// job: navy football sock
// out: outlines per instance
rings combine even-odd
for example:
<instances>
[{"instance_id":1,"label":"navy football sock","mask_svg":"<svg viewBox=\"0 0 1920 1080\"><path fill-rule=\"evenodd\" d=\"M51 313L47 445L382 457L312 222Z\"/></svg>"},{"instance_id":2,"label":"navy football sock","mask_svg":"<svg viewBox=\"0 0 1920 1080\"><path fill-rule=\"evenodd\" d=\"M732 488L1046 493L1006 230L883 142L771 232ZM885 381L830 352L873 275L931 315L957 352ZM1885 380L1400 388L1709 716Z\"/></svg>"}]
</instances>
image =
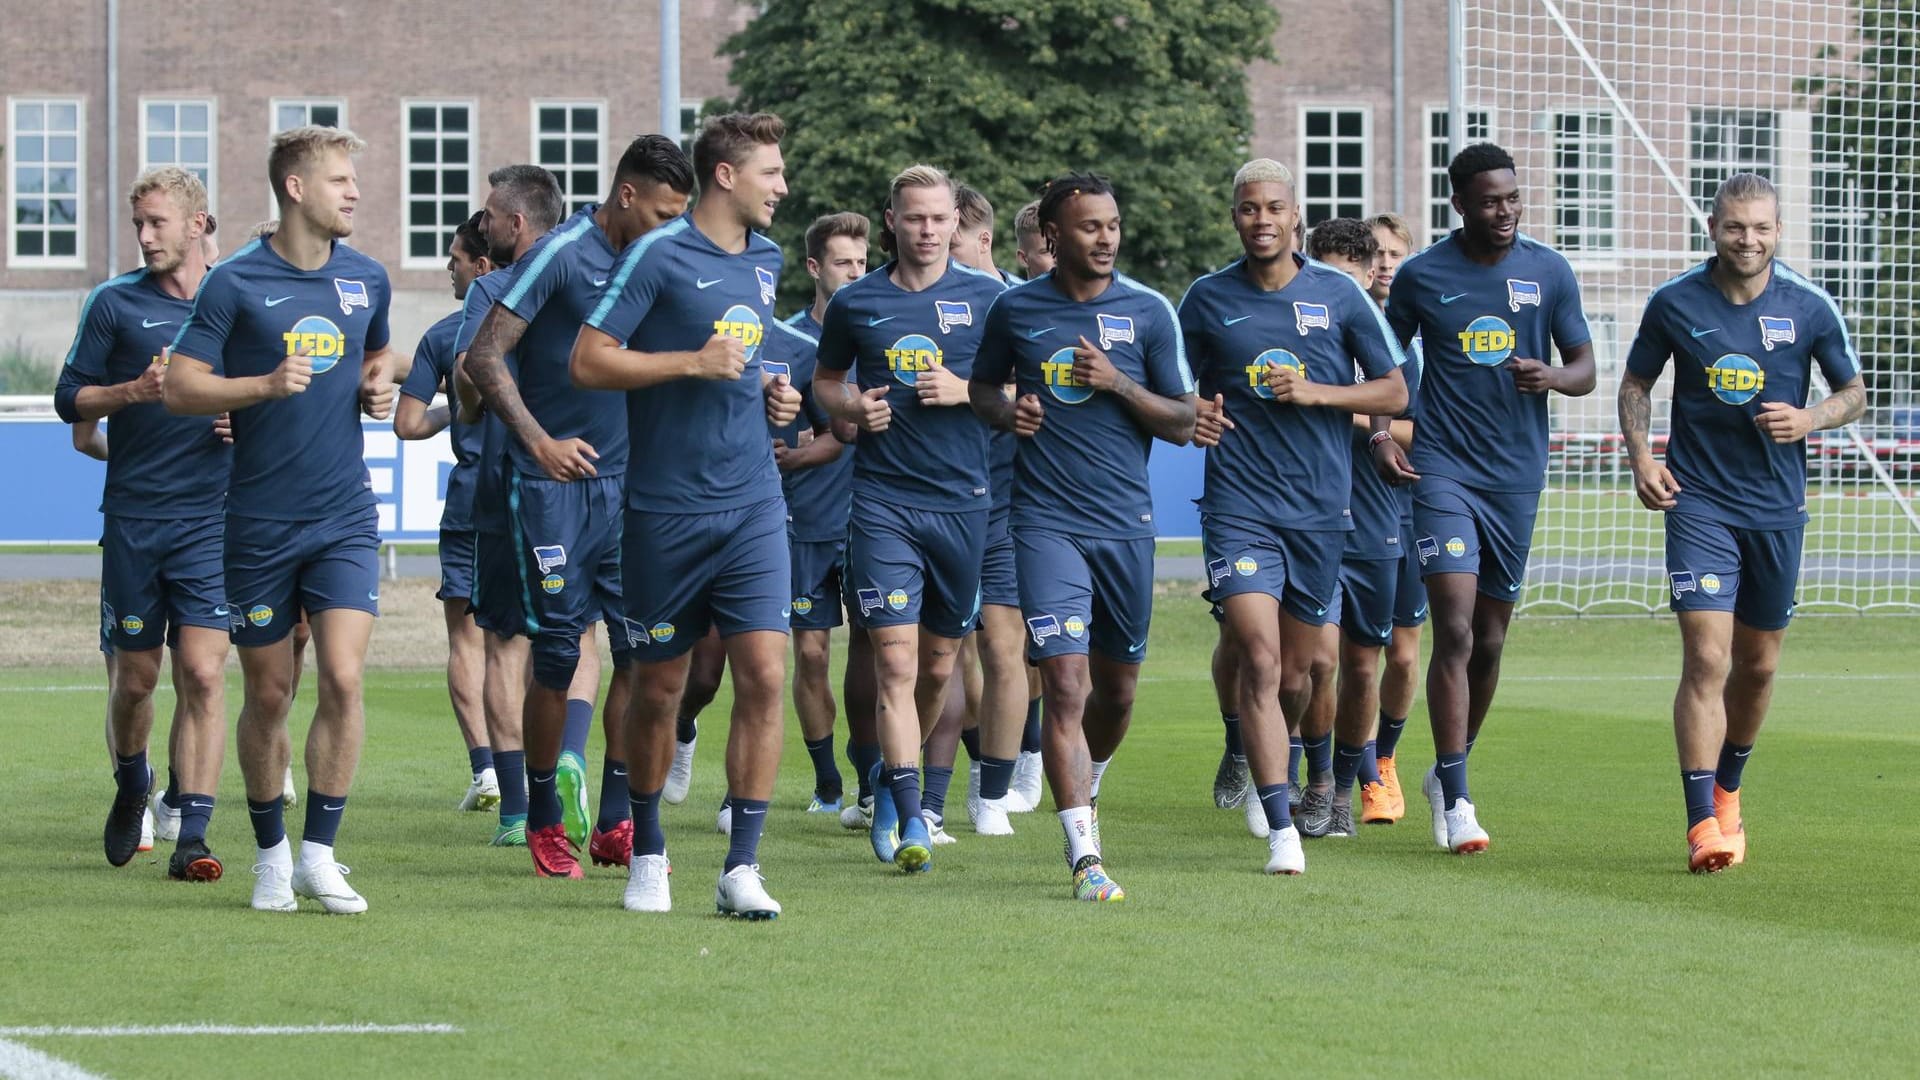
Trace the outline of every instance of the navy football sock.
<instances>
[{"instance_id":1,"label":"navy football sock","mask_svg":"<svg viewBox=\"0 0 1920 1080\"><path fill-rule=\"evenodd\" d=\"M1277 831L1291 826L1288 785L1282 784L1260 786L1256 788L1256 795L1260 800L1265 813L1270 830Z\"/></svg>"},{"instance_id":2,"label":"navy football sock","mask_svg":"<svg viewBox=\"0 0 1920 1080\"><path fill-rule=\"evenodd\" d=\"M1041 751L1042 736L1041 717L1042 707L1040 698L1029 699L1026 720L1022 732L1021 753L1037 753Z\"/></svg>"},{"instance_id":3,"label":"navy football sock","mask_svg":"<svg viewBox=\"0 0 1920 1080\"><path fill-rule=\"evenodd\" d=\"M631 816L634 824L633 851L635 855L661 855L665 853L665 841L659 818L661 791L656 790L650 793L634 793L629 789L628 796Z\"/></svg>"},{"instance_id":4,"label":"navy football sock","mask_svg":"<svg viewBox=\"0 0 1920 1080\"><path fill-rule=\"evenodd\" d=\"M1730 793L1738 791L1741 783L1743 770L1753 749L1752 745L1737 745L1726 741L1721 750L1716 771L1716 782L1720 788Z\"/></svg>"},{"instance_id":5,"label":"navy football sock","mask_svg":"<svg viewBox=\"0 0 1920 1080\"><path fill-rule=\"evenodd\" d=\"M1331 733L1319 737L1302 739L1308 783L1325 783L1332 769L1332 751L1333 737Z\"/></svg>"},{"instance_id":6,"label":"navy football sock","mask_svg":"<svg viewBox=\"0 0 1920 1080\"><path fill-rule=\"evenodd\" d=\"M732 801L733 811L730 828L729 846L724 865L726 872L743 865L757 864L757 848L765 823L769 801L746 799L735 797Z\"/></svg>"},{"instance_id":7,"label":"navy football sock","mask_svg":"<svg viewBox=\"0 0 1920 1080\"><path fill-rule=\"evenodd\" d=\"M924 771L924 792L922 798L922 808L932 812L936 820L943 820L946 795L952 779L954 769L950 767L925 766Z\"/></svg>"},{"instance_id":8,"label":"navy football sock","mask_svg":"<svg viewBox=\"0 0 1920 1080\"><path fill-rule=\"evenodd\" d=\"M1012 759L989 758L981 760L980 797L984 800L1000 799L1007 796L1016 762Z\"/></svg>"},{"instance_id":9,"label":"navy football sock","mask_svg":"<svg viewBox=\"0 0 1920 1080\"><path fill-rule=\"evenodd\" d=\"M858 784L858 798L863 799L871 798L873 794L871 778L875 767L880 764L881 752L878 742L867 743L849 742L848 753L854 767Z\"/></svg>"},{"instance_id":10,"label":"navy football sock","mask_svg":"<svg viewBox=\"0 0 1920 1080\"><path fill-rule=\"evenodd\" d=\"M1304 752L1302 739L1298 737L1291 737L1290 741L1287 778L1289 783L1296 785L1300 783L1300 767Z\"/></svg>"},{"instance_id":11,"label":"navy football sock","mask_svg":"<svg viewBox=\"0 0 1920 1080\"><path fill-rule=\"evenodd\" d=\"M499 813L503 822L511 818L523 819L527 816L528 808L524 751L499 751L494 756L495 770L501 794Z\"/></svg>"},{"instance_id":12,"label":"navy football sock","mask_svg":"<svg viewBox=\"0 0 1920 1080\"><path fill-rule=\"evenodd\" d=\"M583 764L586 759L586 746L592 726L594 707L593 701L584 699L569 699L566 703L566 710L561 749L563 753L572 752Z\"/></svg>"},{"instance_id":13,"label":"navy football sock","mask_svg":"<svg viewBox=\"0 0 1920 1080\"><path fill-rule=\"evenodd\" d=\"M1246 756L1240 730L1240 717L1236 714L1221 714L1224 728L1224 748L1229 755L1237 758Z\"/></svg>"},{"instance_id":14,"label":"navy football sock","mask_svg":"<svg viewBox=\"0 0 1920 1080\"><path fill-rule=\"evenodd\" d=\"M813 766L815 776L814 793L824 802L835 802L843 795L843 781L834 757L832 733L818 740L803 740Z\"/></svg>"},{"instance_id":15,"label":"navy football sock","mask_svg":"<svg viewBox=\"0 0 1920 1080\"><path fill-rule=\"evenodd\" d=\"M494 763L491 748L486 745L480 745L469 749L470 770L473 775L477 775L486 769L492 768Z\"/></svg>"},{"instance_id":16,"label":"navy football sock","mask_svg":"<svg viewBox=\"0 0 1920 1080\"><path fill-rule=\"evenodd\" d=\"M903 833L907 823L921 814L920 774L918 769L910 767L883 767L882 779L892 793Z\"/></svg>"},{"instance_id":17,"label":"navy football sock","mask_svg":"<svg viewBox=\"0 0 1920 1080\"><path fill-rule=\"evenodd\" d=\"M276 797L260 803L248 798L250 822L256 839L256 846L263 849L274 847L286 838L284 827L284 809L282 799Z\"/></svg>"},{"instance_id":18,"label":"navy football sock","mask_svg":"<svg viewBox=\"0 0 1920 1080\"><path fill-rule=\"evenodd\" d=\"M209 822L214 809L215 799L211 795L189 793L176 796L181 800L177 807L181 814L178 841L184 843L195 840L204 840Z\"/></svg>"},{"instance_id":19,"label":"navy football sock","mask_svg":"<svg viewBox=\"0 0 1920 1080\"><path fill-rule=\"evenodd\" d=\"M1405 718L1393 719L1381 713L1379 719L1379 727L1377 739L1377 757L1393 759L1400 738L1407 722Z\"/></svg>"},{"instance_id":20,"label":"navy football sock","mask_svg":"<svg viewBox=\"0 0 1920 1080\"><path fill-rule=\"evenodd\" d=\"M115 780L120 793L128 796L145 794L151 789L152 775L146 751L141 750L129 755L115 755Z\"/></svg>"},{"instance_id":21,"label":"navy football sock","mask_svg":"<svg viewBox=\"0 0 1920 1080\"><path fill-rule=\"evenodd\" d=\"M556 769L536 770L530 768L527 773L527 827L529 833L562 823L563 813L557 793Z\"/></svg>"},{"instance_id":22,"label":"navy football sock","mask_svg":"<svg viewBox=\"0 0 1920 1080\"><path fill-rule=\"evenodd\" d=\"M971 762L980 762L982 758L980 746L980 734L978 726L963 729L960 734L960 741Z\"/></svg>"},{"instance_id":23,"label":"navy football sock","mask_svg":"<svg viewBox=\"0 0 1920 1080\"><path fill-rule=\"evenodd\" d=\"M314 843L330 847L334 846L347 800L345 795L336 796L323 794L309 789L306 796L305 819L303 833L303 843Z\"/></svg>"},{"instance_id":24,"label":"navy football sock","mask_svg":"<svg viewBox=\"0 0 1920 1080\"><path fill-rule=\"evenodd\" d=\"M697 736L698 727L696 717L690 716L682 716L677 719L676 732L676 740L682 744L694 741Z\"/></svg>"},{"instance_id":25,"label":"navy football sock","mask_svg":"<svg viewBox=\"0 0 1920 1080\"><path fill-rule=\"evenodd\" d=\"M595 827L596 831L604 832L610 830L629 817L628 790L628 770L625 762L606 757L603 761L603 771L599 807Z\"/></svg>"},{"instance_id":26,"label":"navy football sock","mask_svg":"<svg viewBox=\"0 0 1920 1080\"><path fill-rule=\"evenodd\" d=\"M1689 829L1703 821L1714 816L1713 805L1713 789L1716 776L1712 770L1690 771L1683 770L1681 774L1686 804Z\"/></svg>"},{"instance_id":27,"label":"navy football sock","mask_svg":"<svg viewBox=\"0 0 1920 1080\"><path fill-rule=\"evenodd\" d=\"M1440 781L1443 792L1443 809L1452 809L1457 801L1469 798L1467 780L1467 758L1465 754L1454 756L1442 756L1436 761L1435 770Z\"/></svg>"}]
</instances>

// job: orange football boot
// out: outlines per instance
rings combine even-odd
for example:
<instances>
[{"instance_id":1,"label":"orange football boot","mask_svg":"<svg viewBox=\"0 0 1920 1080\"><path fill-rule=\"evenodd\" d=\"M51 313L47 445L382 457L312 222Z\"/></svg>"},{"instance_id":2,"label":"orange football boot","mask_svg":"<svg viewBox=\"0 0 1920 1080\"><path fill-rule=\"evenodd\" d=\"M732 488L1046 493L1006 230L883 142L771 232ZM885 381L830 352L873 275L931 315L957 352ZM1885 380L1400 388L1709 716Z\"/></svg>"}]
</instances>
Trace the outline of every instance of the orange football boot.
<instances>
[{"instance_id":1,"label":"orange football boot","mask_svg":"<svg viewBox=\"0 0 1920 1080\"><path fill-rule=\"evenodd\" d=\"M1690 828L1687 835L1689 847L1688 868L1692 873L1716 873L1731 865L1734 857L1733 847L1722 834L1717 818L1709 817Z\"/></svg>"},{"instance_id":2,"label":"orange football boot","mask_svg":"<svg viewBox=\"0 0 1920 1080\"><path fill-rule=\"evenodd\" d=\"M1723 789L1716 782L1713 793L1714 813L1724 839L1730 844L1734 852L1730 865L1738 865L1745 862L1747 843L1744 831L1744 824L1740 809L1740 795L1738 791L1729 792Z\"/></svg>"},{"instance_id":3,"label":"orange football boot","mask_svg":"<svg viewBox=\"0 0 1920 1080\"><path fill-rule=\"evenodd\" d=\"M1388 801L1387 808L1391 814L1391 821L1396 822L1405 816L1406 804L1400 780L1397 774L1397 767L1394 757L1377 758L1377 770Z\"/></svg>"}]
</instances>

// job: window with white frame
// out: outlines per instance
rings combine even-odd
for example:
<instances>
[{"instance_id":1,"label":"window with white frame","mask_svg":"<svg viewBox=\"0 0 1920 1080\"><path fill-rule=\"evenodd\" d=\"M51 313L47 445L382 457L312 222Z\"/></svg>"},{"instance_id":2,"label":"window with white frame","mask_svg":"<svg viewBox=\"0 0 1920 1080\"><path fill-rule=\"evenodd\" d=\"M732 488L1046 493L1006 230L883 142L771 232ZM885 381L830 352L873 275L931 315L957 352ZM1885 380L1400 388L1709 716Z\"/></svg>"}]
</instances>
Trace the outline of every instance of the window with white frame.
<instances>
[{"instance_id":1,"label":"window with white frame","mask_svg":"<svg viewBox=\"0 0 1920 1080\"><path fill-rule=\"evenodd\" d=\"M1370 118L1366 108L1305 108L1301 114L1300 196L1306 227L1311 228L1325 220L1336 217L1364 218L1368 212Z\"/></svg>"},{"instance_id":2,"label":"window with white frame","mask_svg":"<svg viewBox=\"0 0 1920 1080\"><path fill-rule=\"evenodd\" d=\"M1737 172L1753 172L1775 180L1776 152L1779 141L1779 121L1775 111L1695 107L1690 115L1688 172L1689 193L1703 214L1711 213L1713 197L1721 183ZM1690 227L1693 249L1702 253L1711 249L1711 239L1699 227Z\"/></svg>"},{"instance_id":3,"label":"window with white frame","mask_svg":"<svg viewBox=\"0 0 1920 1080\"><path fill-rule=\"evenodd\" d=\"M1617 197L1615 119L1610 112L1566 112L1553 115L1553 161L1555 242L1565 252L1606 253L1616 249Z\"/></svg>"},{"instance_id":4,"label":"window with white frame","mask_svg":"<svg viewBox=\"0 0 1920 1080\"><path fill-rule=\"evenodd\" d=\"M470 216L473 208L473 104L465 102L408 102L404 107L406 146L404 167L406 212L404 230L403 265L437 265L444 257L456 228Z\"/></svg>"},{"instance_id":5,"label":"window with white frame","mask_svg":"<svg viewBox=\"0 0 1920 1080\"><path fill-rule=\"evenodd\" d=\"M215 102L210 99L144 99L140 105L141 170L163 166L177 166L197 176L207 188L210 207L215 206L217 157L215 151L216 127Z\"/></svg>"},{"instance_id":6,"label":"window with white frame","mask_svg":"<svg viewBox=\"0 0 1920 1080\"><path fill-rule=\"evenodd\" d=\"M1444 105L1427 108L1428 183L1427 242L1432 243L1445 238L1461 222L1451 205L1451 185L1448 170L1452 157L1450 112ZM1469 109L1464 111L1465 123L1465 145L1492 140L1489 111L1482 109Z\"/></svg>"},{"instance_id":7,"label":"window with white frame","mask_svg":"<svg viewBox=\"0 0 1920 1080\"><path fill-rule=\"evenodd\" d=\"M54 268L83 267L84 109L81 99L14 99L9 102L10 139L5 149L9 175L8 260L12 266Z\"/></svg>"},{"instance_id":8,"label":"window with white frame","mask_svg":"<svg viewBox=\"0 0 1920 1080\"><path fill-rule=\"evenodd\" d=\"M592 103L536 101L533 106L533 158L536 163L550 170L559 181L568 215L597 200L603 190L604 104Z\"/></svg>"},{"instance_id":9,"label":"window with white frame","mask_svg":"<svg viewBox=\"0 0 1920 1080\"><path fill-rule=\"evenodd\" d=\"M347 103L341 99L316 98L312 99L274 99L271 104L272 134L307 125L340 128L347 127Z\"/></svg>"}]
</instances>

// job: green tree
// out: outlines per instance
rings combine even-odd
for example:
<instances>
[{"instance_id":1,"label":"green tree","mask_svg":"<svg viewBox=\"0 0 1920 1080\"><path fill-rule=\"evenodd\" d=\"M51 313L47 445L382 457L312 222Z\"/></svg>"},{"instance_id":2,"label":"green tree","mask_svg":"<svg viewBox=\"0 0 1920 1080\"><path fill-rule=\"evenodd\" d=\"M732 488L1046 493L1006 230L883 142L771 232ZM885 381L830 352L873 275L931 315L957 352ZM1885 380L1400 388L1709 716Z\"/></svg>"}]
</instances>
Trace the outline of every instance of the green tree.
<instances>
[{"instance_id":1,"label":"green tree","mask_svg":"<svg viewBox=\"0 0 1920 1080\"><path fill-rule=\"evenodd\" d=\"M1114 182L1125 223L1122 269L1176 298L1192 278L1225 262L1237 250L1226 210L1231 175L1247 154L1252 126L1245 67L1267 57L1278 17L1266 0L902 0L768 0L759 16L724 46L740 96L718 107L778 112L790 129L784 148L790 193L777 215L773 236L794 257L806 225L820 213L853 208L879 220L891 177L903 166L924 160L985 192L996 208L998 261L1012 268L1013 215L1047 179L1074 168L1099 170ZM809 291L802 259L790 257L783 295L798 303Z\"/></svg>"}]
</instances>

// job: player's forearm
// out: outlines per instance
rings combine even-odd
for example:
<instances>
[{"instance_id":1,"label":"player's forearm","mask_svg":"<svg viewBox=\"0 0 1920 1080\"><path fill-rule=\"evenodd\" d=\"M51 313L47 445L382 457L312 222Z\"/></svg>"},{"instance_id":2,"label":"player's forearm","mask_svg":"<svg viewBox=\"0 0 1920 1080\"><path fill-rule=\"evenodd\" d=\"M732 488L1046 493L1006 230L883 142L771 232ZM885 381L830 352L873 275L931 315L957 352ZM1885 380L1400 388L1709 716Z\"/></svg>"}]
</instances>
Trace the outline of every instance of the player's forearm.
<instances>
[{"instance_id":1,"label":"player's forearm","mask_svg":"<svg viewBox=\"0 0 1920 1080\"><path fill-rule=\"evenodd\" d=\"M1597 366L1590 346L1581 349L1571 356L1563 354L1561 367L1554 371L1554 390L1566 396L1584 396L1591 393L1597 386Z\"/></svg>"},{"instance_id":2,"label":"player's forearm","mask_svg":"<svg viewBox=\"0 0 1920 1080\"><path fill-rule=\"evenodd\" d=\"M824 466L838 459L844 450L844 445L830 433L822 432L804 446L789 451L785 458L788 471L796 471Z\"/></svg>"},{"instance_id":3,"label":"player's forearm","mask_svg":"<svg viewBox=\"0 0 1920 1080\"><path fill-rule=\"evenodd\" d=\"M1651 413L1650 382L1626 371L1622 376L1617 398L1617 413L1623 437L1624 447L1630 462L1636 465L1652 460L1649 438Z\"/></svg>"},{"instance_id":4,"label":"player's forearm","mask_svg":"<svg viewBox=\"0 0 1920 1080\"><path fill-rule=\"evenodd\" d=\"M402 395L395 409L394 430L399 439L411 441L428 439L450 425L451 413L448 406L431 406L415 398Z\"/></svg>"},{"instance_id":5,"label":"player's forearm","mask_svg":"<svg viewBox=\"0 0 1920 1080\"><path fill-rule=\"evenodd\" d=\"M590 327L582 327L569 357L570 378L574 386L584 389L609 390L628 390L643 389L695 375L697 371L697 352L641 353L624 347L619 341Z\"/></svg>"},{"instance_id":6,"label":"player's forearm","mask_svg":"<svg viewBox=\"0 0 1920 1080\"><path fill-rule=\"evenodd\" d=\"M107 461L109 456L109 444L105 433L96 422L87 421L74 424L72 428L72 441L74 449L83 455L102 461Z\"/></svg>"},{"instance_id":7,"label":"player's forearm","mask_svg":"<svg viewBox=\"0 0 1920 1080\"><path fill-rule=\"evenodd\" d=\"M223 413L236 412L268 400L273 396L268 378L264 376L230 377L218 375L208 370L199 371L183 370L183 364L173 363L163 387L163 403L169 412L181 415L216 416Z\"/></svg>"},{"instance_id":8,"label":"player's forearm","mask_svg":"<svg viewBox=\"0 0 1920 1080\"><path fill-rule=\"evenodd\" d=\"M1136 421L1152 436L1175 445L1185 445L1192 440L1197 416L1197 396L1192 394L1173 399L1152 392L1126 376L1122 376L1112 391L1122 402Z\"/></svg>"},{"instance_id":9,"label":"player's forearm","mask_svg":"<svg viewBox=\"0 0 1920 1080\"><path fill-rule=\"evenodd\" d=\"M548 435L527 409L510 374L499 356L482 354L476 340L476 347L467 357L467 372L487 410L497 416L519 442L529 450L548 440Z\"/></svg>"},{"instance_id":10,"label":"player's forearm","mask_svg":"<svg viewBox=\"0 0 1920 1080\"><path fill-rule=\"evenodd\" d=\"M70 422L92 421L106 417L133 403L132 383L124 383L107 386L81 386L73 397L71 418L62 416Z\"/></svg>"},{"instance_id":11,"label":"player's forearm","mask_svg":"<svg viewBox=\"0 0 1920 1080\"><path fill-rule=\"evenodd\" d=\"M1014 405L1007 398L1000 383L975 379L968 382L970 404L975 414L983 422L996 429L1013 431Z\"/></svg>"},{"instance_id":12,"label":"player's forearm","mask_svg":"<svg viewBox=\"0 0 1920 1080\"><path fill-rule=\"evenodd\" d=\"M1825 430L1843 426L1856 420L1864 413L1866 398L1863 380L1856 378L1835 391L1822 401L1807 409L1814 430Z\"/></svg>"},{"instance_id":13,"label":"player's forearm","mask_svg":"<svg viewBox=\"0 0 1920 1080\"><path fill-rule=\"evenodd\" d=\"M1316 386L1320 399L1315 404L1351 412L1357 415L1395 415L1405 410L1408 398L1406 384L1397 374L1352 385L1334 385Z\"/></svg>"},{"instance_id":14,"label":"player's forearm","mask_svg":"<svg viewBox=\"0 0 1920 1080\"><path fill-rule=\"evenodd\" d=\"M831 419L854 425L860 412L859 404L860 396L857 388L848 378L850 372L829 373L817 370L811 386L811 393Z\"/></svg>"}]
</instances>

